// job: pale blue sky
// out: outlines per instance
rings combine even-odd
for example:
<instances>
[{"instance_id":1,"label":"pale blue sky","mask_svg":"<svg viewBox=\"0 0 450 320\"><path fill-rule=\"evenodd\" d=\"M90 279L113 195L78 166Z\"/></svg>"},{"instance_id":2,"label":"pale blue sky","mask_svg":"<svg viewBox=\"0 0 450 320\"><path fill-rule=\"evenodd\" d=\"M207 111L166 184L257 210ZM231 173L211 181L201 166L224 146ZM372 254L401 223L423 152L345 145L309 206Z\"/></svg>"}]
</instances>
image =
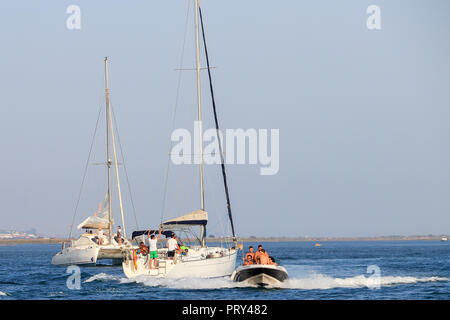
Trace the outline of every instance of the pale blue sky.
<instances>
[{"instance_id":1,"label":"pale blue sky","mask_svg":"<svg viewBox=\"0 0 450 320\"><path fill-rule=\"evenodd\" d=\"M269 1L203 0L202 4L212 65L217 66L213 73L222 128L280 128L280 172L274 176L259 176L259 165L228 166L232 206L238 235L355 236L450 233L450 33L450 3L446 0L418 1ZM103 103L103 57L109 55L111 96L117 117L140 227L154 226L160 221L169 138L172 130L171 118L176 94L178 72L173 70L179 66L187 4L186 0L168 1L31 1L1 1L0 6L0 102L1 198L0 229L26 229L33 227L46 234L66 235L71 221L98 109ZM220 224L216 217L225 218L224 197L218 167L207 168L206 208L211 218L211 234ZM91 164L76 223L93 212L104 194L104 170ZM177 126L191 128L195 110L195 73L183 72ZM381 7L382 30L370 32L366 27L366 9L371 3ZM177 199L197 197L197 185L184 178L182 183L168 191ZM68 30L66 9L71 3L81 7L81 30ZM192 23L190 19L184 67L194 66ZM209 96L205 94L205 127L212 127ZM102 161L103 126L101 127L94 161ZM127 230L134 229L134 220L127 201Z\"/></svg>"}]
</instances>

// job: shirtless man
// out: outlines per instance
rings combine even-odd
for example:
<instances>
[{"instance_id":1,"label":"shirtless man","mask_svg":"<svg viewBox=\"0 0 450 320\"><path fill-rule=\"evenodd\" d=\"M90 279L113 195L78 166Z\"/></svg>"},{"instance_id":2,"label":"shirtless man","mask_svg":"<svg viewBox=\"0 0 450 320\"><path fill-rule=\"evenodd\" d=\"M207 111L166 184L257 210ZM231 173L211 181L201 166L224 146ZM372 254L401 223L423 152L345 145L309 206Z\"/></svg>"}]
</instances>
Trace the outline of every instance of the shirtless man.
<instances>
[{"instance_id":1,"label":"shirtless man","mask_svg":"<svg viewBox=\"0 0 450 320\"><path fill-rule=\"evenodd\" d=\"M148 254L148 247L144 244L145 243L141 241L139 247L138 251L137 251L138 253L144 255L142 256L147 256Z\"/></svg>"},{"instance_id":2,"label":"shirtless man","mask_svg":"<svg viewBox=\"0 0 450 320\"><path fill-rule=\"evenodd\" d=\"M269 263L270 265L274 265L276 266L279 265L275 262L275 258L274 258L270 256L269 257Z\"/></svg>"},{"instance_id":3,"label":"shirtless man","mask_svg":"<svg viewBox=\"0 0 450 320\"><path fill-rule=\"evenodd\" d=\"M266 255L268 259L268 255L263 248L262 245L258 245L258 250L254 255L255 264L256 263L261 263L260 260L262 255Z\"/></svg>"},{"instance_id":4,"label":"shirtless man","mask_svg":"<svg viewBox=\"0 0 450 320\"><path fill-rule=\"evenodd\" d=\"M261 254L259 256L259 263L262 264L270 264L270 260L268 255L263 248L262 250L261 248Z\"/></svg>"},{"instance_id":5,"label":"shirtless man","mask_svg":"<svg viewBox=\"0 0 450 320\"><path fill-rule=\"evenodd\" d=\"M251 257L253 261L254 259L254 257L255 255L253 246L249 246L249 252L248 252L244 255L246 258L247 259L250 254Z\"/></svg>"},{"instance_id":6,"label":"shirtless man","mask_svg":"<svg viewBox=\"0 0 450 320\"><path fill-rule=\"evenodd\" d=\"M248 259L244 262L243 266L244 265L245 266L254 264L253 260L253 256L251 254L247 254L246 258Z\"/></svg>"}]
</instances>

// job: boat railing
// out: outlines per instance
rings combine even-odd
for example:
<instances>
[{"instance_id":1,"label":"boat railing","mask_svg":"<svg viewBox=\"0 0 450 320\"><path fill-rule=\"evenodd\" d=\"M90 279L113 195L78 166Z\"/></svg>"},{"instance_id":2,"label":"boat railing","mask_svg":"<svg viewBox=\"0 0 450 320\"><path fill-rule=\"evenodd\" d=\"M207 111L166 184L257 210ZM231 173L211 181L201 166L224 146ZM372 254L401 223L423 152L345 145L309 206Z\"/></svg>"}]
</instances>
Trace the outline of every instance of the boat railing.
<instances>
[{"instance_id":1,"label":"boat railing","mask_svg":"<svg viewBox=\"0 0 450 320\"><path fill-rule=\"evenodd\" d=\"M158 258L161 259L166 260L168 259L168 255L167 250L160 250L156 251L158 252Z\"/></svg>"}]
</instances>

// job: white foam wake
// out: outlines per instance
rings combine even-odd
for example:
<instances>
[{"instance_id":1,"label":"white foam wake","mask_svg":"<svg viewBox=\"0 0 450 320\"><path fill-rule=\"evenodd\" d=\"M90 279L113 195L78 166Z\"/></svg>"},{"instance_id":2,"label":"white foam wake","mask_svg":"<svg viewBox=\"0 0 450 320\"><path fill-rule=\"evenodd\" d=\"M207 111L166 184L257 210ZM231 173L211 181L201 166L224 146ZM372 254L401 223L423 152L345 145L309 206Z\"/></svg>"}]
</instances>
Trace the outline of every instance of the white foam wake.
<instances>
[{"instance_id":1,"label":"white foam wake","mask_svg":"<svg viewBox=\"0 0 450 320\"><path fill-rule=\"evenodd\" d=\"M133 282L141 284L145 286L154 287L161 287L175 289L193 290L218 289L223 289L241 287L246 287L250 285L243 283L237 283L231 280L230 277L216 278L205 279L199 278L182 278L178 279L162 278L150 278L143 276L139 276L132 279L121 278L120 283L129 283Z\"/></svg>"},{"instance_id":2,"label":"white foam wake","mask_svg":"<svg viewBox=\"0 0 450 320\"><path fill-rule=\"evenodd\" d=\"M100 273L90 277L90 278L84 281L84 283L87 283L95 281L111 281L117 280L115 281L120 281L121 277L111 275L104 273Z\"/></svg>"},{"instance_id":3,"label":"white foam wake","mask_svg":"<svg viewBox=\"0 0 450 320\"><path fill-rule=\"evenodd\" d=\"M280 288L293 289L302 289L307 290L341 288L360 288L364 287L373 288L378 286L389 286L401 284L410 284L422 282L450 281L449 278L431 276L433 277L423 277L419 278L410 276L383 276L377 279L372 277L366 277L363 275L345 278L335 278L321 274L316 274L303 278L291 278L279 285Z\"/></svg>"},{"instance_id":4,"label":"white foam wake","mask_svg":"<svg viewBox=\"0 0 450 320\"><path fill-rule=\"evenodd\" d=\"M0 296L6 296L8 295L4 292L0 291Z\"/></svg>"},{"instance_id":5,"label":"white foam wake","mask_svg":"<svg viewBox=\"0 0 450 320\"><path fill-rule=\"evenodd\" d=\"M341 278L334 277L318 273L310 273L301 277L293 277L273 287L285 289L297 289L308 290L342 288L362 288L364 287L373 288L377 286L388 286L404 284L411 284L423 282L427 282L450 281L449 278L433 276L429 277L397 276L382 276L378 278L371 276L358 275L353 277ZM149 287L159 287L186 290L207 290L250 287L255 287L243 282L234 282L228 277L207 279L195 278L183 278L179 279L161 278L151 278L144 276L140 276L130 279L118 276L111 275L104 273L99 273L85 280L84 283L96 281L117 281L121 284L137 283Z\"/></svg>"}]
</instances>

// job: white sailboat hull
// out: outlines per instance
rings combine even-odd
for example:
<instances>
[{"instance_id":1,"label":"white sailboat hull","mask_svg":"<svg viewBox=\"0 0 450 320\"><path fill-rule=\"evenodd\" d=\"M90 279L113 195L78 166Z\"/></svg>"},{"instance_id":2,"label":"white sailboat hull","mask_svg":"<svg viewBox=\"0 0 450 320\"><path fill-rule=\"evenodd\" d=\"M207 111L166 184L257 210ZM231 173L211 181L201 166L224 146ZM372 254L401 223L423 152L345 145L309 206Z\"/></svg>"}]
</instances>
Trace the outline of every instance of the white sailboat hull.
<instances>
[{"instance_id":1,"label":"white sailboat hull","mask_svg":"<svg viewBox=\"0 0 450 320\"><path fill-rule=\"evenodd\" d=\"M93 247L77 248L69 247L64 249L53 256L52 261L52 265L95 265L97 262L98 255L100 248L97 246L91 246Z\"/></svg>"},{"instance_id":2,"label":"white sailboat hull","mask_svg":"<svg viewBox=\"0 0 450 320\"><path fill-rule=\"evenodd\" d=\"M62 251L54 255L52 259L52 264L57 265L95 265L99 260L108 259L120 260L119 264L123 257L123 250L129 249L129 247L121 246L94 246L90 247L81 248L77 247L71 247L63 249Z\"/></svg>"},{"instance_id":3,"label":"white sailboat hull","mask_svg":"<svg viewBox=\"0 0 450 320\"><path fill-rule=\"evenodd\" d=\"M231 275L235 267L236 262L237 250L233 249L229 250L224 248L224 255L209 258L201 257L201 251L198 257L188 257L184 260L181 256L177 258L177 263L175 264L173 260L163 259L159 259L159 269L149 269L149 260L145 257L137 257L136 266L132 258L128 258L123 261L122 265L124 273L127 278L132 278L140 276L172 278L207 278L222 277ZM217 248L207 248L207 250L214 250Z\"/></svg>"},{"instance_id":4,"label":"white sailboat hull","mask_svg":"<svg viewBox=\"0 0 450 320\"><path fill-rule=\"evenodd\" d=\"M57 265L95 265L99 260L106 259L118 259L122 260L124 251L132 249L132 246L126 239L124 243L119 244L114 240L110 243L99 245L94 241L95 235L90 234L88 235L83 235L77 240L70 243L64 243L62 250L54 255L52 259L52 264Z\"/></svg>"}]
</instances>

